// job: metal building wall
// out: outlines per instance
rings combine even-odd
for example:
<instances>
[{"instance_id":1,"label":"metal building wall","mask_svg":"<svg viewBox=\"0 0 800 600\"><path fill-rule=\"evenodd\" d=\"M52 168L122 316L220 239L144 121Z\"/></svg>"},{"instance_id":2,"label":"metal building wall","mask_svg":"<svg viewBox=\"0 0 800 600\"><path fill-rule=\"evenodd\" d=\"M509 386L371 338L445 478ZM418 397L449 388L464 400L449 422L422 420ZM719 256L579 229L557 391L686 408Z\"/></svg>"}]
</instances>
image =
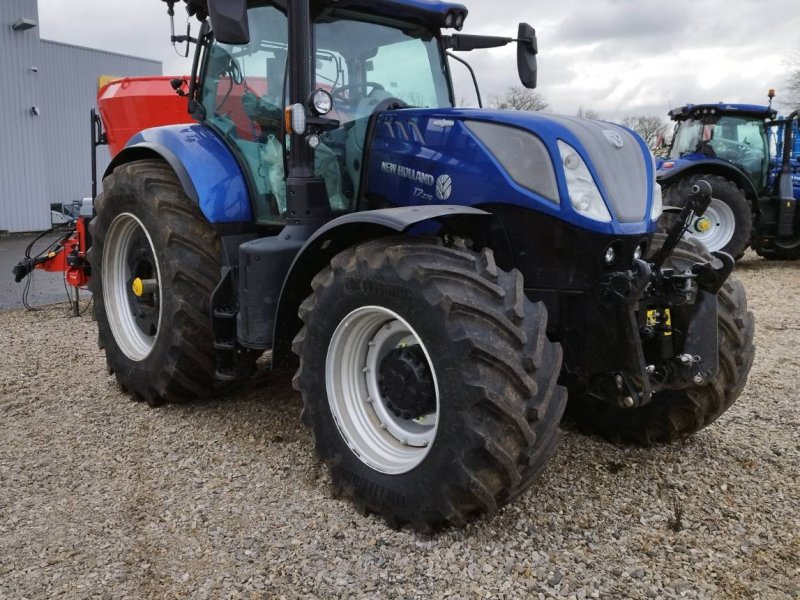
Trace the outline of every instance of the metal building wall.
<instances>
[{"instance_id":1,"label":"metal building wall","mask_svg":"<svg viewBox=\"0 0 800 600\"><path fill-rule=\"evenodd\" d=\"M31 70L40 63L38 28L22 31L12 30L12 24L20 17L38 20L36 0L1 0L0 5L0 230L22 231L47 229L50 221L47 205L45 177L40 150L44 123L32 114L32 107L40 103L39 84L39 74Z\"/></svg>"},{"instance_id":2,"label":"metal building wall","mask_svg":"<svg viewBox=\"0 0 800 600\"><path fill-rule=\"evenodd\" d=\"M154 61L40 39L39 27L17 32L10 26L21 17L38 21L37 0L0 0L0 232L35 231L50 228L50 204L90 196L90 144L89 111L95 104L98 77L102 75L120 76L161 75L161 62ZM99 155L101 170L108 163L107 149L101 148ZM31 111L36 106L39 116Z\"/></svg>"},{"instance_id":3,"label":"metal building wall","mask_svg":"<svg viewBox=\"0 0 800 600\"><path fill-rule=\"evenodd\" d=\"M47 82L46 89L39 90L42 96L42 118L46 138L43 145L45 166L47 171L46 190L47 203L63 202L91 196L90 159L91 140L89 111L96 103L99 76L106 75L123 77L130 76L161 75L161 63L103 51L42 40L40 78ZM109 162L108 148L100 147L98 154L99 177Z\"/></svg>"}]
</instances>

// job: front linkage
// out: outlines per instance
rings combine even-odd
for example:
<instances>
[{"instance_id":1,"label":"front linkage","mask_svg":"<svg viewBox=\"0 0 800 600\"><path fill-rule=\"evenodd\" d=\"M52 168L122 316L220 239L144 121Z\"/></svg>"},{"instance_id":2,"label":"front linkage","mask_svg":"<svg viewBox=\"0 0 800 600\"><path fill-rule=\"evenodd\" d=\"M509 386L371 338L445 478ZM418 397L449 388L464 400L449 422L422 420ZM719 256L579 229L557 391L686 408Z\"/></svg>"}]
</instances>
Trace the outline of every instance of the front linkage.
<instances>
[{"instance_id":1,"label":"front linkage","mask_svg":"<svg viewBox=\"0 0 800 600\"><path fill-rule=\"evenodd\" d=\"M733 270L734 260L730 255L720 252L712 253L716 261L664 267L677 247L687 226L695 216L702 216L711 201L711 185L700 180L694 187L688 202L661 245L651 250L649 259L634 259L634 269L605 275L582 299L573 302L572 313L578 328L568 332L564 340L568 357L572 355L567 375L572 390L577 381L588 396L631 410L649 403L657 392L668 389L682 389L704 385L716 376L719 369L717 295Z\"/></svg>"}]
</instances>

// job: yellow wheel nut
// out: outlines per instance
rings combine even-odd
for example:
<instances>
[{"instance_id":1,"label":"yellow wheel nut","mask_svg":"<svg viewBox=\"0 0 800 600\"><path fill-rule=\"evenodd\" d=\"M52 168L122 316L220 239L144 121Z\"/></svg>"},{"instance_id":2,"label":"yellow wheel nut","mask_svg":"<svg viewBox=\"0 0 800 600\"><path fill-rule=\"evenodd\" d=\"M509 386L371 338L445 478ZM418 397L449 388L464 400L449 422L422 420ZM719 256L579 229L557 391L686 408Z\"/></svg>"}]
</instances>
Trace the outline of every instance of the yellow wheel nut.
<instances>
[{"instance_id":1,"label":"yellow wheel nut","mask_svg":"<svg viewBox=\"0 0 800 600\"><path fill-rule=\"evenodd\" d=\"M133 280L132 285L132 290L134 294L138 297L142 296L144 292L144 285L142 279L137 277Z\"/></svg>"},{"instance_id":2,"label":"yellow wheel nut","mask_svg":"<svg viewBox=\"0 0 800 600\"><path fill-rule=\"evenodd\" d=\"M703 217L696 222L695 226L696 230L700 233L705 233L709 231L712 227L711 221L707 218Z\"/></svg>"}]
</instances>

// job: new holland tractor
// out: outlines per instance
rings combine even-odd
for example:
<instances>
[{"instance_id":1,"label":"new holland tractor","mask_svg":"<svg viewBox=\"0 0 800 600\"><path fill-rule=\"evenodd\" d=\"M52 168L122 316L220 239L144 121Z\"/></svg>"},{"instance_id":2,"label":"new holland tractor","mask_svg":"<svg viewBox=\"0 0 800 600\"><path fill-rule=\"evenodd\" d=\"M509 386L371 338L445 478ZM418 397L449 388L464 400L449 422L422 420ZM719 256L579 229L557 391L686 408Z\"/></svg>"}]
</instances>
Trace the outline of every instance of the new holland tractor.
<instances>
[{"instance_id":1,"label":"new holland tractor","mask_svg":"<svg viewBox=\"0 0 800 600\"><path fill-rule=\"evenodd\" d=\"M772 260L800 260L800 212L796 209L800 194L800 151L796 143L798 111L785 118L777 118L777 111L770 107L774 92L770 90L770 106L735 104L710 104L688 105L671 111L670 116L677 124L667 159L659 161L657 179L664 189L665 205L675 208L673 213L668 208L664 218L665 228L671 226L673 217L684 204L694 184L701 178L711 184L714 192L710 207L704 215L695 215L687 227L688 234L699 240L710 250L722 250L739 259L750 245L759 255Z\"/></svg>"},{"instance_id":2,"label":"new holland tractor","mask_svg":"<svg viewBox=\"0 0 800 600\"><path fill-rule=\"evenodd\" d=\"M667 442L688 436L715 421L742 392L753 358L753 321L742 286L730 278L732 258L680 239L684 224L707 207L712 190L698 181L677 226L667 235L655 234L662 201L651 152L636 134L612 124L555 115L455 108L447 53L517 44L520 81L535 87L537 43L534 29L523 23L515 39L459 34L468 10L460 4L433 0L207 0L188 0L187 10L201 21L196 41L193 76L173 85L187 100L193 123L141 130L112 160L95 204L89 258L100 343L111 371L133 397L153 405L205 398L249 377L260 355L270 351L272 368L297 367L293 382L303 399L302 417L336 488L363 511L381 514L391 525L424 528L461 523L492 512L528 489L554 452L569 391L569 410L584 431L645 444Z\"/></svg>"}]
</instances>

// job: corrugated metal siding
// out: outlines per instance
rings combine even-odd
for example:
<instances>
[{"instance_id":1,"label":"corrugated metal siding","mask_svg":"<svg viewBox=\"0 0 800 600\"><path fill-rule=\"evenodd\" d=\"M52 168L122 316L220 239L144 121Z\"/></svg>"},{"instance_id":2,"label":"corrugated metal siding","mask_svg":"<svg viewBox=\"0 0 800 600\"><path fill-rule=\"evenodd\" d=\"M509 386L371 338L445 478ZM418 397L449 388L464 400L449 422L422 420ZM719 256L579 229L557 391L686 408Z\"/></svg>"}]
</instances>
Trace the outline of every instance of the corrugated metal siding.
<instances>
[{"instance_id":1,"label":"corrugated metal siding","mask_svg":"<svg viewBox=\"0 0 800 600\"><path fill-rule=\"evenodd\" d=\"M39 39L39 27L23 32L13 31L10 25L20 17L38 19L36 0L1 0L0 5L0 149L0 231L27 231L47 229L50 225L49 203L70 201L91 195L89 110L96 104L97 78L101 75L125 76L161 75L161 63L154 61ZM100 174L108 161L108 151L102 147L98 155ZM33 105L39 107L40 117L30 114Z\"/></svg>"},{"instance_id":2,"label":"corrugated metal siding","mask_svg":"<svg viewBox=\"0 0 800 600\"><path fill-rule=\"evenodd\" d=\"M41 156L41 142L44 125L42 120L32 115L31 107L40 103L39 74L32 71L40 63L38 28L25 31L13 31L11 25L20 17L38 20L36 0L1 0L0 5L0 230L22 231L46 229L49 225L49 210L47 206L45 178Z\"/></svg>"},{"instance_id":3,"label":"corrugated metal siding","mask_svg":"<svg viewBox=\"0 0 800 600\"><path fill-rule=\"evenodd\" d=\"M42 116L46 132L44 161L49 174L46 181L48 202L61 202L91 196L90 165L91 136L89 110L96 105L97 81L100 75L128 76L161 75L161 63L148 61L131 57L42 40L41 48L42 64L40 75L50 89L42 91L48 98ZM107 147L100 147L98 154L98 168L100 177L109 160Z\"/></svg>"}]
</instances>

